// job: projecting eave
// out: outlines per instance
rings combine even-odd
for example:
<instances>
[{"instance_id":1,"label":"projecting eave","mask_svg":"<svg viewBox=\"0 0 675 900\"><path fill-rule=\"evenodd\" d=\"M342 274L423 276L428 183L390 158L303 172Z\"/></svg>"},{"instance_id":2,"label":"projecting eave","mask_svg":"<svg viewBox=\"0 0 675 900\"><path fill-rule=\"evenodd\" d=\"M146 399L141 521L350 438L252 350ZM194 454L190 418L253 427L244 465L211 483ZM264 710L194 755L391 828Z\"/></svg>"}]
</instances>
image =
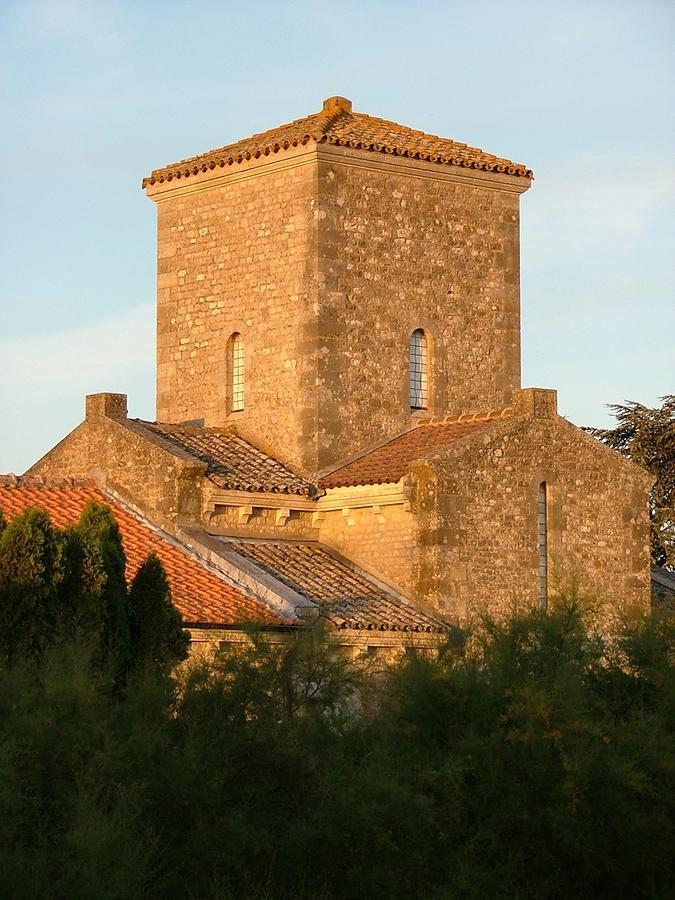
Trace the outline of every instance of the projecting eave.
<instances>
[{"instance_id":1,"label":"projecting eave","mask_svg":"<svg viewBox=\"0 0 675 900\"><path fill-rule=\"evenodd\" d=\"M320 111L230 144L154 170L143 180L142 185L152 199L161 200L169 196L213 187L233 174L251 177L251 173L260 174L275 167L321 159L334 160L367 168L393 168L400 174L406 171L416 176L445 178L517 193L527 190L533 177L532 171L524 165L454 140L407 127L398 123L354 111L350 100L339 96L326 98Z\"/></svg>"}]
</instances>

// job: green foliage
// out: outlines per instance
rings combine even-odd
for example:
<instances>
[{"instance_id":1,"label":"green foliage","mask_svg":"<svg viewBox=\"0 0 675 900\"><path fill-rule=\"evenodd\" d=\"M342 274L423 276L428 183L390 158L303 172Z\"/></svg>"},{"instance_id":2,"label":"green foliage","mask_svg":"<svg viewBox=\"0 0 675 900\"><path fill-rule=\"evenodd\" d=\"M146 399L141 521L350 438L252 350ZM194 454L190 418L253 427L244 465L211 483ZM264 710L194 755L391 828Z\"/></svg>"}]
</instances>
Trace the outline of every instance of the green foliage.
<instances>
[{"instance_id":1,"label":"green foliage","mask_svg":"<svg viewBox=\"0 0 675 900\"><path fill-rule=\"evenodd\" d=\"M170 589L162 563L155 554L151 554L144 562L135 575L129 594L129 620L131 647L130 657L134 668L148 664L162 671L169 671L179 662L186 658L190 639L183 629L181 617L171 601Z\"/></svg>"},{"instance_id":2,"label":"green foliage","mask_svg":"<svg viewBox=\"0 0 675 900\"><path fill-rule=\"evenodd\" d=\"M650 496L652 558L657 565L666 566L675 572L675 395L667 395L661 398L663 406L651 409L635 402L611 406L618 423L613 429L587 429L597 438L647 470L657 478Z\"/></svg>"},{"instance_id":3,"label":"green foliage","mask_svg":"<svg viewBox=\"0 0 675 900\"><path fill-rule=\"evenodd\" d=\"M34 657L42 652L49 635L53 633L57 623L59 602L58 597L59 588L64 576L64 540L62 534L53 528L46 512L38 509L30 509L16 518L0 533L0 653L7 658L17 658L25 654Z\"/></svg>"},{"instance_id":4,"label":"green foliage","mask_svg":"<svg viewBox=\"0 0 675 900\"><path fill-rule=\"evenodd\" d=\"M75 526L65 532L64 575L59 591L60 598L59 609L59 637L68 641L77 635L85 636L99 644L105 618L105 606L104 591L108 577L101 548L92 535L82 531L79 527Z\"/></svg>"},{"instance_id":5,"label":"green foliage","mask_svg":"<svg viewBox=\"0 0 675 900\"><path fill-rule=\"evenodd\" d=\"M113 513L109 506L91 500L84 508L76 528L78 536L84 546L97 548L105 574L101 597L103 609L101 640L103 657L108 660L114 671L122 672L128 667L130 660L130 637L127 610L127 590L125 578L125 567L126 563L119 529Z\"/></svg>"},{"instance_id":6,"label":"green foliage","mask_svg":"<svg viewBox=\"0 0 675 900\"><path fill-rule=\"evenodd\" d=\"M138 652L137 669L149 661L156 667L167 671L177 662L185 658L189 641L181 626L180 615L172 605L169 587L160 561L152 555L140 568L128 596L125 575L125 559L119 530L111 508L91 501L85 507L77 524L63 532L53 527L46 512L31 508L0 530L0 656L11 662L26 657L36 661L52 644L82 641L91 649L93 666L103 668L120 685L132 666L134 650ZM133 628L134 648L130 645Z\"/></svg>"},{"instance_id":7,"label":"green foliage","mask_svg":"<svg viewBox=\"0 0 675 900\"><path fill-rule=\"evenodd\" d=\"M176 685L152 665L133 673L123 692L111 693L80 646L48 651L40 665L0 668L0 895L13 897L376 898L631 898L668 898L673 878L674 714L673 619L664 615L628 622L613 641L589 631L574 597L551 609L458 632L436 653L411 653L386 670L350 663L319 629L285 637L253 632L249 648L231 645L213 662L195 662Z\"/></svg>"}]
</instances>

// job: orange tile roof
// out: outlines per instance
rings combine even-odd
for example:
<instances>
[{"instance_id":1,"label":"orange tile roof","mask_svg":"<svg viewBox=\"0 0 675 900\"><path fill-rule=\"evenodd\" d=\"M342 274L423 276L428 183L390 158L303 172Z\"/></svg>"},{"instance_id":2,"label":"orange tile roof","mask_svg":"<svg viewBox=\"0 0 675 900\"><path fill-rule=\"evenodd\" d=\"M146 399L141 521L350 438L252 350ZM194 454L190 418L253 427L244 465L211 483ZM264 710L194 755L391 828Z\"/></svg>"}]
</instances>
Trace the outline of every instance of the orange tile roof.
<instances>
[{"instance_id":1,"label":"orange tile roof","mask_svg":"<svg viewBox=\"0 0 675 900\"><path fill-rule=\"evenodd\" d=\"M509 417L513 411L509 408L501 411L436 419L432 418L419 421L415 427L323 476L319 481L319 486L324 489L350 486L389 483L396 483L407 473L410 463L417 459L422 459L466 436L484 428L488 422Z\"/></svg>"},{"instance_id":2,"label":"orange tile roof","mask_svg":"<svg viewBox=\"0 0 675 900\"><path fill-rule=\"evenodd\" d=\"M150 437L170 449L176 448L207 464L206 477L220 487L234 490L259 491L294 494L312 497L317 493L315 486L242 438L231 428L216 428L193 424L163 424L136 419L131 421L146 437Z\"/></svg>"},{"instance_id":3,"label":"orange tile roof","mask_svg":"<svg viewBox=\"0 0 675 900\"><path fill-rule=\"evenodd\" d=\"M531 178L533 173L525 166L452 140L432 135L389 121L352 111L351 102L342 97L332 97L325 100L321 111L215 150L154 170L142 183L143 187L192 176L276 153L283 150L312 142L329 144L429 161L441 164Z\"/></svg>"},{"instance_id":4,"label":"orange tile roof","mask_svg":"<svg viewBox=\"0 0 675 900\"><path fill-rule=\"evenodd\" d=\"M251 540L228 540L227 546L258 565L274 577L317 604L322 614L340 629L419 632L442 632L447 627L434 617L397 597L337 556L326 547L316 542Z\"/></svg>"},{"instance_id":5,"label":"orange tile roof","mask_svg":"<svg viewBox=\"0 0 675 900\"><path fill-rule=\"evenodd\" d=\"M108 504L112 509L120 529L127 565L126 569L127 581L131 581L142 562L151 552L155 552L163 563L171 589L173 601L183 618L185 624L228 625L251 622L269 625L288 624L288 620L278 616L258 601L222 580L218 574L180 542L142 520L90 481L65 480L61 482L45 482L40 479L0 475L0 508L8 520L32 507L47 510L54 525L62 528L76 523L85 504L91 500Z\"/></svg>"}]
</instances>

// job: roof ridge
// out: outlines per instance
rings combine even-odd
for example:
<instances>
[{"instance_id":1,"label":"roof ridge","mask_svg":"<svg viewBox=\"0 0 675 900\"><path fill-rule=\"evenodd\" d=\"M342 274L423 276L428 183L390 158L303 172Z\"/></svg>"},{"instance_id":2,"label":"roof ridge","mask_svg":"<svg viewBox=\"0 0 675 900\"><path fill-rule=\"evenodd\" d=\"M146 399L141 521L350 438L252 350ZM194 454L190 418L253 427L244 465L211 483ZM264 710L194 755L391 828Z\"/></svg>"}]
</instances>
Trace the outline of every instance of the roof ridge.
<instances>
[{"instance_id":1,"label":"roof ridge","mask_svg":"<svg viewBox=\"0 0 675 900\"><path fill-rule=\"evenodd\" d=\"M492 410L485 412L467 413L458 415L434 416L419 420L415 423L417 428L421 427L434 426L453 424L466 424L474 422L484 422L508 418L514 415L513 407L506 407L500 410Z\"/></svg>"},{"instance_id":2,"label":"roof ridge","mask_svg":"<svg viewBox=\"0 0 675 900\"><path fill-rule=\"evenodd\" d=\"M188 178L219 168L223 168L306 144L311 141L351 147L454 166L529 178L533 178L532 171L523 164L514 162L449 138L445 138L389 120L352 111L351 101L341 97L331 97L324 101L323 108L319 111L238 140L231 143L153 170L142 182L143 188L175 179Z\"/></svg>"},{"instance_id":3,"label":"roof ridge","mask_svg":"<svg viewBox=\"0 0 675 900\"><path fill-rule=\"evenodd\" d=\"M236 589L246 597L257 600L265 605L269 611L274 612L282 619L281 613L259 597L252 597L232 576L228 575L210 560L207 555L197 550L183 539L179 528L175 528L175 532L152 520L137 506L110 487L105 486L100 488L100 492L112 506L117 506L158 537L196 562L226 585Z\"/></svg>"},{"instance_id":4,"label":"roof ridge","mask_svg":"<svg viewBox=\"0 0 675 900\"><path fill-rule=\"evenodd\" d=\"M99 483L94 477L55 477L47 478L36 475L17 475L13 473L0 474L0 486L7 487L56 489L91 488L102 489Z\"/></svg>"}]
</instances>

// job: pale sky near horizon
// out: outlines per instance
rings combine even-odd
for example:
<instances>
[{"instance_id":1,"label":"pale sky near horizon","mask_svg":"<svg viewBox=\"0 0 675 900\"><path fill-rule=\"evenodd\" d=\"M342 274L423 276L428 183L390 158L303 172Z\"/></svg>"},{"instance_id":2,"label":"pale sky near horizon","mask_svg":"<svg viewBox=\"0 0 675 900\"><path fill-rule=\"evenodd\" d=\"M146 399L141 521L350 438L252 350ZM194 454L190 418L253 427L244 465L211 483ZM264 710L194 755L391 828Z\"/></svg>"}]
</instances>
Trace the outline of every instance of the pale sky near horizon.
<instances>
[{"instance_id":1,"label":"pale sky near horizon","mask_svg":"<svg viewBox=\"0 0 675 900\"><path fill-rule=\"evenodd\" d=\"M355 109L458 140L530 166L536 181L522 199L521 263L523 385L558 388L560 412L579 424L608 423L606 404L631 399L650 405L675 389L674 157L675 143L675 6L659 0L587 2L347 2L112 2L102 0L0 0L0 75L3 132L0 153L4 178L0 224L0 472L22 472L82 420L84 394L104 390L128 393L130 415L154 418L155 219L153 206L139 187L149 170L319 110L324 96L349 96Z\"/></svg>"}]
</instances>

